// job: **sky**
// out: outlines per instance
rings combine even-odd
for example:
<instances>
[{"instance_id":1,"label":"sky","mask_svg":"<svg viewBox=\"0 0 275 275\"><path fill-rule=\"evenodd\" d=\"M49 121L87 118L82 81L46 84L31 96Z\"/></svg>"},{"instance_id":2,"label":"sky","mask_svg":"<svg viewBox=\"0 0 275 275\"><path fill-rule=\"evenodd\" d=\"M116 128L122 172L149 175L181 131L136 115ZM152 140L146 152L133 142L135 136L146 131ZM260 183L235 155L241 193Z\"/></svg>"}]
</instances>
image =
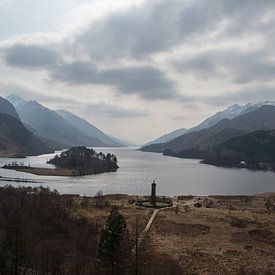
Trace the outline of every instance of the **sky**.
<instances>
[{"instance_id":1,"label":"sky","mask_svg":"<svg viewBox=\"0 0 275 275\"><path fill-rule=\"evenodd\" d=\"M16 93L26 99L35 100L52 109L65 109L85 118L107 133L142 144L175 129L192 127L216 112L236 103L244 104L275 99L275 0L94 0L0 0L0 95L5 96Z\"/></svg>"}]
</instances>

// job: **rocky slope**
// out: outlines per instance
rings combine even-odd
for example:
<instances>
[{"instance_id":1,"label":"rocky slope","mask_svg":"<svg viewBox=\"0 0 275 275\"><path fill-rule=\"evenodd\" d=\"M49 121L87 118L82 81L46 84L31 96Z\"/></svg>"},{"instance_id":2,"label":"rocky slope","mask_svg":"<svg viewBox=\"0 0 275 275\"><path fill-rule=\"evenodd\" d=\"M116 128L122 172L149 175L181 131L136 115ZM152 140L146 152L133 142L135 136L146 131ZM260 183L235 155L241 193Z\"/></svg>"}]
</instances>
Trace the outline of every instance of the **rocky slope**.
<instances>
[{"instance_id":1,"label":"rocky slope","mask_svg":"<svg viewBox=\"0 0 275 275\"><path fill-rule=\"evenodd\" d=\"M25 128L21 121L7 114L0 113L0 157L23 157L27 155L37 155L50 152L49 148L29 131Z\"/></svg>"}]
</instances>

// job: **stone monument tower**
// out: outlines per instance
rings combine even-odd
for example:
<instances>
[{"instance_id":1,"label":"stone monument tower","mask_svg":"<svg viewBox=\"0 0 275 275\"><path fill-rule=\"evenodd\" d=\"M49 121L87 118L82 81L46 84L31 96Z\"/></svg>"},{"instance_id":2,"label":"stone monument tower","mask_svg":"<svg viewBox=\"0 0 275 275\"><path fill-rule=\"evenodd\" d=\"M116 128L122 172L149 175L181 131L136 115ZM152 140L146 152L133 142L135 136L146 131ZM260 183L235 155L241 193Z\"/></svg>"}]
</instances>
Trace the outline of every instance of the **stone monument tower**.
<instances>
[{"instance_id":1,"label":"stone monument tower","mask_svg":"<svg viewBox=\"0 0 275 275\"><path fill-rule=\"evenodd\" d=\"M151 204L154 206L156 206L156 184L154 180L151 186Z\"/></svg>"}]
</instances>

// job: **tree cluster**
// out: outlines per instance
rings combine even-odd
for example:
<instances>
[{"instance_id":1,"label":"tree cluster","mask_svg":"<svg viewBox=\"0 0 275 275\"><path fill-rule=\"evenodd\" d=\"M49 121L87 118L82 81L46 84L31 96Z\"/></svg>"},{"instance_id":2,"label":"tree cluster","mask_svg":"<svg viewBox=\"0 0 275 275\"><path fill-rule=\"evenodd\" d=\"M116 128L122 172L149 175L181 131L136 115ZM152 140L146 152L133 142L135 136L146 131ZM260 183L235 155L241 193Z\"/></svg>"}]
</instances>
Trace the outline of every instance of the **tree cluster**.
<instances>
[{"instance_id":1,"label":"tree cluster","mask_svg":"<svg viewBox=\"0 0 275 275\"><path fill-rule=\"evenodd\" d=\"M98 153L93 149L89 149L83 146L77 146L79 147L74 147L61 153L60 155L56 155L53 159L49 160L48 163L53 164L58 168L71 169L75 171L77 175L81 175L96 174L105 172L116 171L118 168L117 161L117 157L113 154L107 153L109 154L103 154L102 152Z\"/></svg>"},{"instance_id":2,"label":"tree cluster","mask_svg":"<svg viewBox=\"0 0 275 275\"><path fill-rule=\"evenodd\" d=\"M73 217L70 213L69 209L72 204L71 199L58 195L57 191L51 192L46 188L15 188L7 186L0 189L0 274L4 275L19 274L96 274L95 268L96 250L100 229L98 224L90 222L86 219Z\"/></svg>"}]
</instances>

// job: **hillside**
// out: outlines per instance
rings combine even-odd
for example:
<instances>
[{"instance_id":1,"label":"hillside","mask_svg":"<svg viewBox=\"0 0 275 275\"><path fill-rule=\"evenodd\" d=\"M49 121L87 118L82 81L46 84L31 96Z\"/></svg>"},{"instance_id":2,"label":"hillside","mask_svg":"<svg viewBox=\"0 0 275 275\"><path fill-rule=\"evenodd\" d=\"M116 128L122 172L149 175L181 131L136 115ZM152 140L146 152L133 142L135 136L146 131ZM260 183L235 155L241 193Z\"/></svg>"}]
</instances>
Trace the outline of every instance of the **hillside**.
<instances>
[{"instance_id":1,"label":"hillside","mask_svg":"<svg viewBox=\"0 0 275 275\"><path fill-rule=\"evenodd\" d=\"M166 134L146 144L145 146L152 145L152 144L165 143L189 132L189 130L184 128L180 129L179 129Z\"/></svg>"},{"instance_id":2,"label":"hillside","mask_svg":"<svg viewBox=\"0 0 275 275\"><path fill-rule=\"evenodd\" d=\"M275 106L275 102L271 101L267 101L265 102L261 102L254 104L249 103L245 105L235 104L232 105L222 111L220 111L202 121L201 123L196 126L189 129L184 129L186 128L176 130L162 136L144 145L143 147L149 145L168 142L182 135L200 130L209 128L213 126L219 122L225 119L229 119L231 120L241 115L255 110L263 106Z\"/></svg>"},{"instance_id":3,"label":"hillside","mask_svg":"<svg viewBox=\"0 0 275 275\"><path fill-rule=\"evenodd\" d=\"M108 136L103 133L103 132L86 120L72 113L65 110L57 110L56 112L61 116L68 122L70 123L80 131L84 133L88 136L92 138L96 138L100 140L106 147L120 147L124 146L124 145L114 140Z\"/></svg>"},{"instance_id":4,"label":"hillside","mask_svg":"<svg viewBox=\"0 0 275 275\"><path fill-rule=\"evenodd\" d=\"M263 131L265 130L260 130L247 134L230 139L214 147L212 152L207 155L203 163L213 164L219 166L229 166L253 168L270 169L275 170L275 130Z\"/></svg>"},{"instance_id":5,"label":"hillside","mask_svg":"<svg viewBox=\"0 0 275 275\"><path fill-rule=\"evenodd\" d=\"M203 157L207 151L211 150L212 147L229 139L247 133L258 130L268 130L275 129L275 106L263 106L255 110L241 115L231 120L227 119L221 121L215 125L207 129L203 129L199 131L189 133L179 137L167 143L154 145L141 148L142 151L164 152L164 154L181 157Z\"/></svg>"},{"instance_id":6,"label":"hillside","mask_svg":"<svg viewBox=\"0 0 275 275\"><path fill-rule=\"evenodd\" d=\"M28 131L20 121L11 116L7 114L0 114L0 157L12 157L21 156L23 157L27 155L37 155L50 152L49 148L29 131Z\"/></svg>"},{"instance_id":7,"label":"hillside","mask_svg":"<svg viewBox=\"0 0 275 275\"><path fill-rule=\"evenodd\" d=\"M1 97L0 98L0 113L5 114L7 114L19 120L20 120L18 115L15 109L11 103L7 100Z\"/></svg>"},{"instance_id":8,"label":"hillside","mask_svg":"<svg viewBox=\"0 0 275 275\"><path fill-rule=\"evenodd\" d=\"M33 129L36 135L40 137L48 146L54 149L61 149L68 148L74 146L80 145L87 146L104 146L104 143L95 137L91 137L80 131L75 127L64 119L57 113L47 108L35 101L21 101L21 104L17 105L18 99L16 100L15 105L18 114L21 120L25 124L30 125L31 129ZM10 96L9 99L13 102Z\"/></svg>"}]
</instances>

